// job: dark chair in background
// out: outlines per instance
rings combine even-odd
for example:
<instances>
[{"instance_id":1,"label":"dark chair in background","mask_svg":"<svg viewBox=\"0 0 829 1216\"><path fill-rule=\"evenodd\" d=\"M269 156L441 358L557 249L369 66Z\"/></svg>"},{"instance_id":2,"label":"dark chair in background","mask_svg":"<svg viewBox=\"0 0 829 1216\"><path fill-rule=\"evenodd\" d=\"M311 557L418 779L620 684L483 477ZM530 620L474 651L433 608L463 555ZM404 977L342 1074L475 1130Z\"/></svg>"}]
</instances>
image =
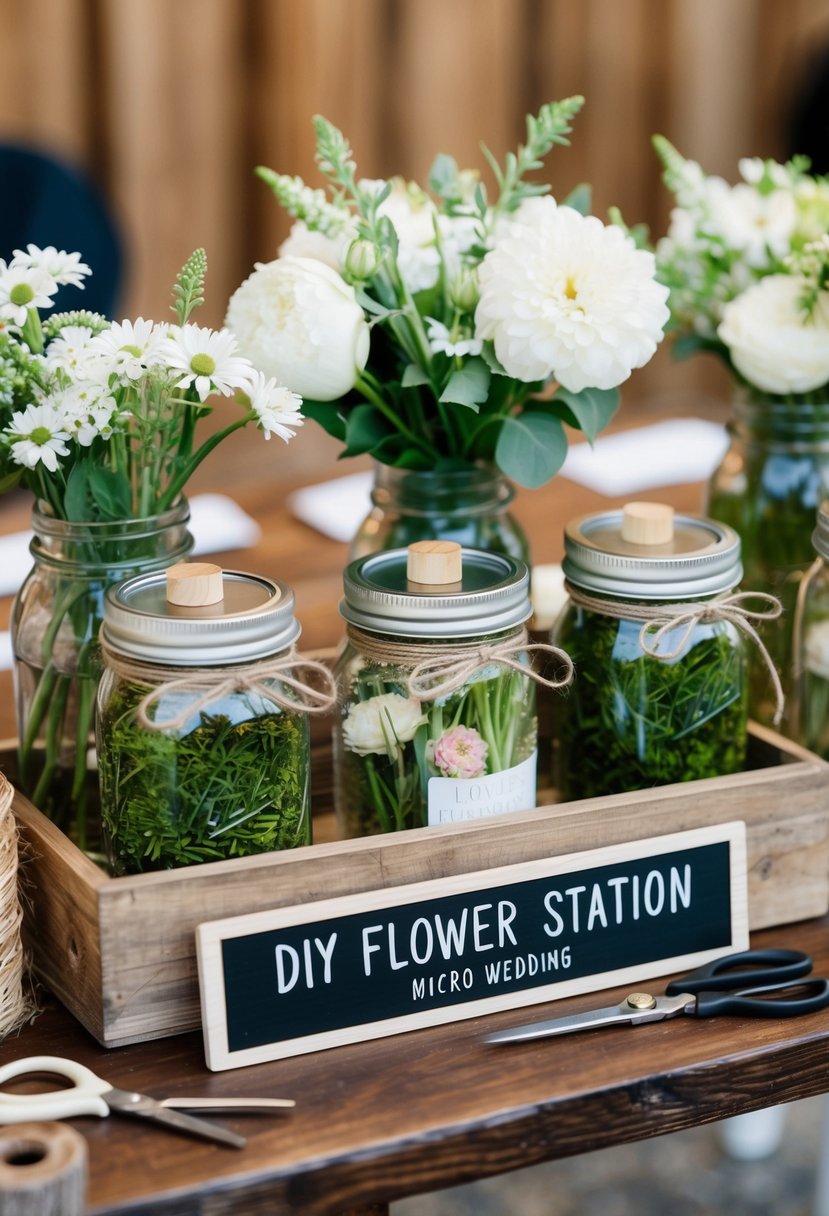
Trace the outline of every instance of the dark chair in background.
<instances>
[{"instance_id":1,"label":"dark chair in background","mask_svg":"<svg viewBox=\"0 0 829 1216\"><path fill-rule=\"evenodd\" d=\"M79 252L94 273L86 280L83 292L73 287L62 287L55 298L54 311L86 309L116 318L123 267L123 251L116 225L108 207L92 183L77 169L45 152L22 146L0 144L0 258L10 260L14 249L25 249L28 243Z\"/></svg>"}]
</instances>

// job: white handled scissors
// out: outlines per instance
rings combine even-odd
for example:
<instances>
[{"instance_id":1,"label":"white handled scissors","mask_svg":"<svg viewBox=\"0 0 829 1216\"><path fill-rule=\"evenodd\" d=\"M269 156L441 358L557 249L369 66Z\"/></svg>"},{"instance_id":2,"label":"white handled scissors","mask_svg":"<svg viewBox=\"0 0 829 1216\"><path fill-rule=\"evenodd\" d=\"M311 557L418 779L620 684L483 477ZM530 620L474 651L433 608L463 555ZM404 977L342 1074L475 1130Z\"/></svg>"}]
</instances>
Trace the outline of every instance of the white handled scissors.
<instances>
[{"instance_id":1,"label":"white handled scissors","mask_svg":"<svg viewBox=\"0 0 829 1216\"><path fill-rule=\"evenodd\" d=\"M0 1086L14 1078L42 1074L63 1078L71 1083L69 1087L38 1093L25 1094L0 1091L0 1125L37 1120L61 1119L81 1115L107 1116L111 1111L152 1120L165 1126L238 1148L244 1147L246 1139L229 1130L184 1113L175 1107L211 1110L261 1110L292 1107L296 1104L288 1099L179 1098L159 1100L140 1093L118 1089L78 1062L61 1057L41 1056L24 1058L0 1067Z\"/></svg>"}]
</instances>

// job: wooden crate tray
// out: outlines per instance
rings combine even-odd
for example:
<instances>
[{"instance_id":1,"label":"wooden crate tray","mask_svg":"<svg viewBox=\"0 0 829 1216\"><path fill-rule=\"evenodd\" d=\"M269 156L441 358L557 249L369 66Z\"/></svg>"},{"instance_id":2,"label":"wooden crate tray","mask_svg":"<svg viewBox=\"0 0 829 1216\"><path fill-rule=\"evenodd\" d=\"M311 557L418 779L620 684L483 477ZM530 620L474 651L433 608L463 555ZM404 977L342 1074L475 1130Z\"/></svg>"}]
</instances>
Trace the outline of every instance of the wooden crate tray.
<instances>
[{"instance_id":1,"label":"wooden crate tray","mask_svg":"<svg viewBox=\"0 0 829 1216\"><path fill-rule=\"evenodd\" d=\"M736 775L539 808L525 813L344 842L335 841L331 812L315 817L315 840L326 842L295 850L123 878L110 878L89 861L59 830L19 794L14 801L26 853L25 937L38 975L103 1046L112 1046L177 1034L200 1026L194 930L202 921L530 860L734 820L744 820L747 826L750 928L755 929L815 917L829 911L829 764L767 730L751 726L750 770ZM330 790L330 759L322 739L315 749L316 792Z\"/></svg>"}]
</instances>

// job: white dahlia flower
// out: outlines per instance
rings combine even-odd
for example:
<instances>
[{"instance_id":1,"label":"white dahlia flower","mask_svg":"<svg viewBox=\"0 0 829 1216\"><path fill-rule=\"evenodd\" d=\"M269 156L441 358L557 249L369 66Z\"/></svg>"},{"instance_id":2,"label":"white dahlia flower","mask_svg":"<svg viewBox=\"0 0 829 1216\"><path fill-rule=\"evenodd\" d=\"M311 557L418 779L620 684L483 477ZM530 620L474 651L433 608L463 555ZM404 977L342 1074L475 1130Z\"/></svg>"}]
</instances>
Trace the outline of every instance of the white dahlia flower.
<instances>
[{"instance_id":1,"label":"white dahlia flower","mask_svg":"<svg viewBox=\"0 0 829 1216\"><path fill-rule=\"evenodd\" d=\"M354 291L335 270L321 262L309 258L283 257L267 264L257 263L254 273L236 290L229 303L225 324L238 338L240 352L259 370L304 398L326 401L338 399L353 387L357 375L366 365L370 343L369 330Z\"/></svg>"},{"instance_id":2,"label":"white dahlia flower","mask_svg":"<svg viewBox=\"0 0 829 1216\"><path fill-rule=\"evenodd\" d=\"M776 394L807 392L829 383L829 291L821 292L812 316L805 320L801 302L806 283L802 276L780 274L768 276L725 305L717 334L729 349L733 366L753 385L765 392Z\"/></svg>"},{"instance_id":3,"label":"white dahlia flower","mask_svg":"<svg viewBox=\"0 0 829 1216\"><path fill-rule=\"evenodd\" d=\"M493 340L497 357L509 375L525 382L543 381L554 375L562 386L577 393L588 386L607 390L625 381L633 369L643 366L653 356L670 313L666 305L669 289L656 282L654 255L638 249L619 227L609 227L545 196L527 202L480 266L480 298L476 311L476 337Z\"/></svg>"}]
</instances>

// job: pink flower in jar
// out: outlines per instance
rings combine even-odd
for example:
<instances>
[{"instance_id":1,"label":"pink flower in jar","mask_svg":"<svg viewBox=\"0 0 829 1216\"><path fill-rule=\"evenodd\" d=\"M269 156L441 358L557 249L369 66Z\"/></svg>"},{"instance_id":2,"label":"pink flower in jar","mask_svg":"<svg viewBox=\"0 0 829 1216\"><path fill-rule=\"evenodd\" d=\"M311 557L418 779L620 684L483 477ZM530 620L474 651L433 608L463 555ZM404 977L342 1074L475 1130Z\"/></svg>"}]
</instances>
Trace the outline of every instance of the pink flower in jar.
<instances>
[{"instance_id":1,"label":"pink flower in jar","mask_svg":"<svg viewBox=\"0 0 829 1216\"><path fill-rule=\"evenodd\" d=\"M443 775L455 778L474 778L482 776L486 769L488 745L477 730L460 725L444 733L435 743L433 756L434 764Z\"/></svg>"}]
</instances>

